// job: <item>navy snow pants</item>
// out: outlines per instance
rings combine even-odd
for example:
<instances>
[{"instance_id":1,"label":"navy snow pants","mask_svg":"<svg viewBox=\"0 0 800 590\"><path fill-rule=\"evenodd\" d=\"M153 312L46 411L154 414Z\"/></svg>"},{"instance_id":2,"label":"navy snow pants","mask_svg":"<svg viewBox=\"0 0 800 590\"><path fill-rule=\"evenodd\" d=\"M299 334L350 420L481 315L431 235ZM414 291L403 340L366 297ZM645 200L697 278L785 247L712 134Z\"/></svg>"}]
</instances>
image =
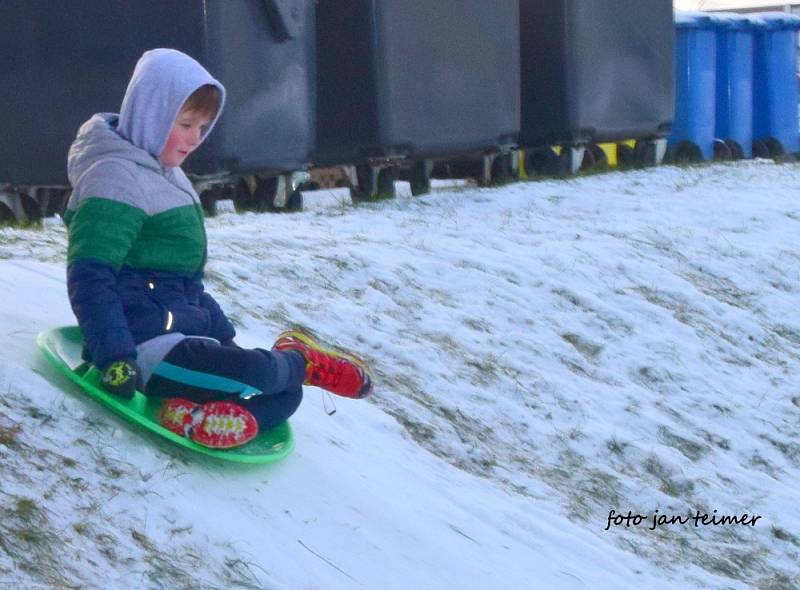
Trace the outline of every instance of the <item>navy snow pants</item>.
<instances>
[{"instance_id":1,"label":"navy snow pants","mask_svg":"<svg viewBox=\"0 0 800 590\"><path fill-rule=\"evenodd\" d=\"M223 346L211 339L187 337L170 350L162 362L157 365L145 389L146 395L156 397L182 397L198 403L220 400L233 401L248 409L255 417L261 430L272 428L288 419L298 408L302 399L302 384L305 378L305 361L300 353L239 348L235 346Z\"/></svg>"}]
</instances>

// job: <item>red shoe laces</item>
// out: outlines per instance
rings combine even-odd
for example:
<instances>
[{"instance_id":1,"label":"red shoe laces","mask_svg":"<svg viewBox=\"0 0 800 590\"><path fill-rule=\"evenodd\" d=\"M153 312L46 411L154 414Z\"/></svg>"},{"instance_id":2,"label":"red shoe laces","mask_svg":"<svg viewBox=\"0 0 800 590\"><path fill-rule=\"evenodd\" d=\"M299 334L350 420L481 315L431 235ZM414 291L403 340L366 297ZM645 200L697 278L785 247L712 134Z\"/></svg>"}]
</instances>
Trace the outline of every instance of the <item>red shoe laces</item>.
<instances>
[{"instance_id":1,"label":"red shoe laces","mask_svg":"<svg viewBox=\"0 0 800 590\"><path fill-rule=\"evenodd\" d=\"M342 368L343 362L328 355L310 348L308 348L306 354L311 370L309 377L310 384L317 386L322 386L335 388L339 383L342 373Z\"/></svg>"}]
</instances>

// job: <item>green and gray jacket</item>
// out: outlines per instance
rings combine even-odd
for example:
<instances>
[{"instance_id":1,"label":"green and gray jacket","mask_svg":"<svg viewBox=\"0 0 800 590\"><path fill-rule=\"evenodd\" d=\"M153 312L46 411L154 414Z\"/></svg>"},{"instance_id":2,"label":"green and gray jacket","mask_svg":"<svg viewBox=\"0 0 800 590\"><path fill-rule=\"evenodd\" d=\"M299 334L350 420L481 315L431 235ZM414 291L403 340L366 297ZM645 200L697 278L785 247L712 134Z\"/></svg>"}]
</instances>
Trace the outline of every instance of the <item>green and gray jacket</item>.
<instances>
[{"instance_id":1,"label":"green and gray jacket","mask_svg":"<svg viewBox=\"0 0 800 590\"><path fill-rule=\"evenodd\" d=\"M145 378L171 347L187 335L206 336L225 342L235 337L234 328L211 296L204 291L202 280L207 248L202 207L192 185L179 167L163 167L158 159L180 108L188 96L203 84L216 84L224 94L222 86L191 58L177 51L158 49L143 54L126 93L120 115L105 113L94 115L81 128L68 156L68 171L73 190L64 218L69 230L68 263L68 288L72 307L83 332L89 357L100 368L119 358L138 358Z\"/></svg>"}]
</instances>

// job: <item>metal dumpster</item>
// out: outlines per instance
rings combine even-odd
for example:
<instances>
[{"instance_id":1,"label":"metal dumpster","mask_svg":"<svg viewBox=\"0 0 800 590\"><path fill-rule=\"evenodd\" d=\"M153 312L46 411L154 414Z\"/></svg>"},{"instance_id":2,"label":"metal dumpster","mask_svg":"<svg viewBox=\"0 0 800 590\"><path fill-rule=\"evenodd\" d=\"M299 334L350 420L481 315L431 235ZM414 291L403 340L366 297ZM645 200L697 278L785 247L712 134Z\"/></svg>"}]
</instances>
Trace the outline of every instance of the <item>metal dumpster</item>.
<instances>
[{"instance_id":1,"label":"metal dumpster","mask_svg":"<svg viewBox=\"0 0 800 590\"><path fill-rule=\"evenodd\" d=\"M755 155L762 157L779 157L785 154L796 154L800 148L798 129L797 39L797 32L800 27L800 17L785 13L754 13L759 22L755 30L753 135L755 140L753 147Z\"/></svg>"},{"instance_id":2,"label":"metal dumpster","mask_svg":"<svg viewBox=\"0 0 800 590\"><path fill-rule=\"evenodd\" d=\"M520 0L522 100L522 123L520 144L524 147L546 147L555 144L582 146L590 142L620 141L633 138L652 139L663 138L669 133L674 111L674 41L672 4L670 0Z\"/></svg>"},{"instance_id":3,"label":"metal dumpster","mask_svg":"<svg viewBox=\"0 0 800 590\"><path fill-rule=\"evenodd\" d=\"M207 142L185 163L186 172L207 176L274 174L307 166L314 146L315 76L314 0L136 0L83 0L78 3L54 3L48 0L4 0L0 5L0 126L0 183L66 186L66 154L80 124L97 111L117 112L136 61L145 50L157 47L170 47L184 51L205 65L227 88L227 104L222 118Z\"/></svg>"},{"instance_id":4,"label":"metal dumpster","mask_svg":"<svg viewBox=\"0 0 800 590\"><path fill-rule=\"evenodd\" d=\"M380 163L417 162L468 153L492 151L516 144L519 131L519 14L517 0L381 0L326 0L317 6L318 88L317 150L313 161L319 165L360 164L358 184L372 184L365 192L391 192L391 172ZM375 187L375 171L379 169L382 176Z\"/></svg>"}]
</instances>

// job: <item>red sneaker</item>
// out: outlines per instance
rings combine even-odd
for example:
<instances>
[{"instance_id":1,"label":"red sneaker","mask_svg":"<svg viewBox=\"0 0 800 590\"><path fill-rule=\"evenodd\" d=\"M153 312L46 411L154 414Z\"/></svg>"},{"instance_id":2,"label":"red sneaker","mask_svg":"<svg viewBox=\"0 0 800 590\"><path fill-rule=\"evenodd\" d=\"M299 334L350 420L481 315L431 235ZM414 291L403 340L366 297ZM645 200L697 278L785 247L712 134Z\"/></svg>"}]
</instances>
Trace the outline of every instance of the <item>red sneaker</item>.
<instances>
[{"instance_id":1,"label":"red sneaker","mask_svg":"<svg viewBox=\"0 0 800 590\"><path fill-rule=\"evenodd\" d=\"M175 433L182 436L190 437L190 432L194 425L193 420L193 413L199 408L199 404L183 398L166 398L159 413L159 421L162 426Z\"/></svg>"},{"instance_id":2,"label":"red sneaker","mask_svg":"<svg viewBox=\"0 0 800 590\"><path fill-rule=\"evenodd\" d=\"M170 398L164 401L159 417L161 424L171 431L186 437L203 446L221 449L237 447L245 444L257 436L259 430L257 421L251 412L242 406L233 402L221 401L208 402L201 405L182 398Z\"/></svg>"},{"instance_id":3,"label":"red sneaker","mask_svg":"<svg viewBox=\"0 0 800 590\"><path fill-rule=\"evenodd\" d=\"M372 381L364 361L352 353L324 344L308 331L297 329L284 332L280 335L273 346L274 350L286 351L293 350L301 353L306 361L306 384L320 387L340 396L357 399L366 397L372 393Z\"/></svg>"}]
</instances>

